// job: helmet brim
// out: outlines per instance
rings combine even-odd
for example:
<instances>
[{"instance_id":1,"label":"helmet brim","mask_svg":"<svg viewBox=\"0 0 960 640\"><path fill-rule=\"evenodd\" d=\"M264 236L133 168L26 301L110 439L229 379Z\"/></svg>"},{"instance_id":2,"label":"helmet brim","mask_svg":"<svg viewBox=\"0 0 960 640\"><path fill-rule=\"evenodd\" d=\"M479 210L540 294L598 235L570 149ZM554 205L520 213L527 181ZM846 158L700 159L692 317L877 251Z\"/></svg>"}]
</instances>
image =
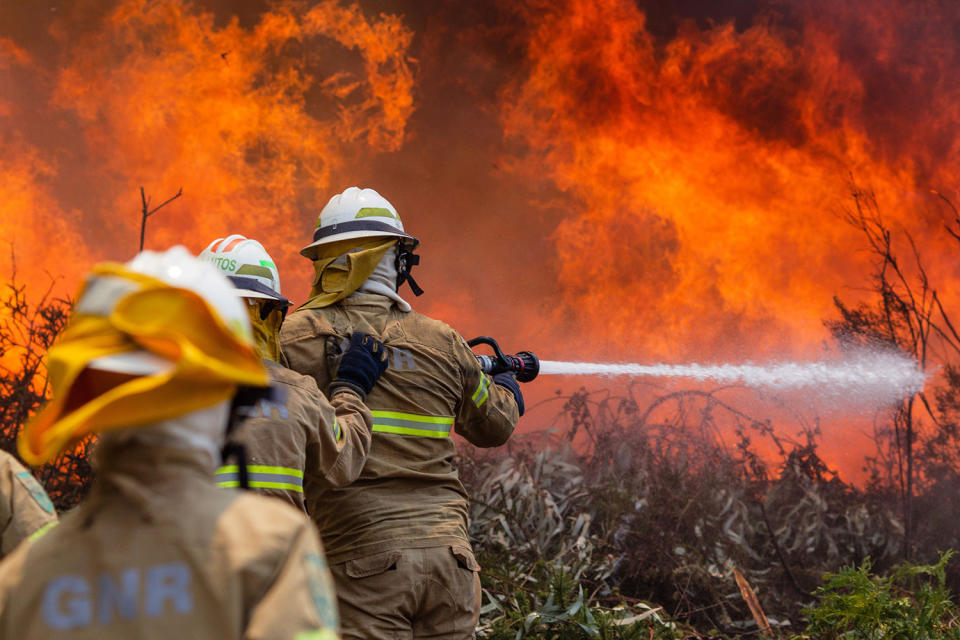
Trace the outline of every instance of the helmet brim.
<instances>
[{"instance_id":1,"label":"helmet brim","mask_svg":"<svg viewBox=\"0 0 960 640\"><path fill-rule=\"evenodd\" d=\"M87 363L86 368L108 372L129 374L139 376L158 374L172 369L177 365L173 361L144 350L137 350L128 352L113 354L96 358Z\"/></svg>"},{"instance_id":2,"label":"helmet brim","mask_svg":"<svg viewBox=\"0 0 960 640\"><path fill-rule=\"evenodd\" d=\"M280 294L274 291L268 286L256 279L242 276L227 276L235 288L237 296L241 298L251 298L275 300L284 303L289 306L291 302Z\"/></svg>"},{"instance_id":3,"label":"helmet brim","mask_svg":"<svg viewBox=\"0 0 960 640\"><path fill-rule=\"evenodd\" d=\"M419 244L419 239L408 234L400 232L391 232L380 230L356 230L327 236L312 243L300 250L300 254L309 259L316 260L319 252L318 248L321 246L351 239L383 237L385 238L392 237L400 238L403 243L408 245L410 251L414 250Z\"/></svg>"},{"instance_id":4,"label":"helmet brim","mask_svg":"<svg viewBox=\"0 0 960 640\"><path fill-rule=\"evenodd\" d=\"M276 300L285 300L282 296L270 295L243 289L237 289L237 296L243 298L263 299Z\"/></svg>"}]
</instances>

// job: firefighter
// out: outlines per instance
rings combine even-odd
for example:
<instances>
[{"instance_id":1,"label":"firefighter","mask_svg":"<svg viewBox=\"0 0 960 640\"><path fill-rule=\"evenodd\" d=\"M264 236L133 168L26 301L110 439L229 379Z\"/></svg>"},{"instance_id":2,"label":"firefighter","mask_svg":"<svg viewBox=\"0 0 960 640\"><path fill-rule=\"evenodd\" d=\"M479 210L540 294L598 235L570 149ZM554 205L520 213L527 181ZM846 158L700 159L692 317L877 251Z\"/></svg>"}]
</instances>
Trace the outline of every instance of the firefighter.
<instances>
[{"instance_id":1,"label":"firefighter","mask_svg":"<svg viewBox=\"0 0 960 640\"><path fill-rule=\"evenodd\" d=\"M0 450L0 558L7 556L18 544L29 537L41 535L58 521L53 504L39 482L11 455L5 451Z\"/></svg>"},{"instance_id":2,"label":"firefighter","mask_svg":"<svg viewBox=\"0 0 960 640\"><path fill-rule=\"evenodd\" d=\"M306 516L280 501L240 491L217 489L213 479L233 406L251 392L264 393L269 378L255 351L247 314L227 279L179 246L162 253L143 252L126 265L106 263L94 267L80 291L69 326L48 355L53 398L20 435L17 448L28 464L42 464L89 434L100 433L96 454L97 475L86 499L45 535L24 543L0 564L0 637L33 640L140 638L197 638L335 640L337 619L323 553L314 527Z\"/></svg>"},{"instance_id":3,"label":"firefighter","mask_svg":"<svg viewBox=\"0 0 960 640\"><path fill-rule=\"evenodd\" d=\"M326 485L342 486L353 482L359 474L370 446L372 417L362 398L364 376L353 379L354 384L339 386L329 400L319 391L313 378L296 373L280 364L279 331L290 303L282 296L278 271L272 258L258 241L239 235L214 240L201 254L200 258L216 266L233 284L246 309L253 329L256 351L263 360L275 389L275 399L258 401L253 417L241 423L231 435L231 440L242 443L246 451L249 487L258 492L283 499L306 513L310 498L318 496ZM357 349L349 355L361 367L366 366L377 379L387 364L382 344L369 336L360 336ZM216 478L220 487L238 486L239 470L235 464L217 469ZM341 375L350 367L341 367Z\"/></svg>"},{"instance_id":4,"label":"firefighter","mask_svg":"<svg viewBox=\"0 0 960 640\"><path fill-rule=\"evenodd\" d=\"M503 445L513 432L523 408L522 394L512 374L500 374L492 380L482 372L474 355L460 335L446 324L413 311L397 290L406 280L418 291L408 271L419 259L412 253L419 241L406 233L394 207L374 190L352 187L332 197L319 216L313 242L300 252L314 263L315 275L310 300L287 318L281 331L281 347L291 368L314 378L321 390L335 383L339 354L349 346L348 338L355 330L379 337L386 345L390 367L365 399L373 414L373 443L358 481L346 487L326 489L313 515L326 545L340 608L344 638L473 638L481 601L479 570L468 537L468 499L453 463L455 452L451 429L479 447Z\"/></svg>"}]
</instances>

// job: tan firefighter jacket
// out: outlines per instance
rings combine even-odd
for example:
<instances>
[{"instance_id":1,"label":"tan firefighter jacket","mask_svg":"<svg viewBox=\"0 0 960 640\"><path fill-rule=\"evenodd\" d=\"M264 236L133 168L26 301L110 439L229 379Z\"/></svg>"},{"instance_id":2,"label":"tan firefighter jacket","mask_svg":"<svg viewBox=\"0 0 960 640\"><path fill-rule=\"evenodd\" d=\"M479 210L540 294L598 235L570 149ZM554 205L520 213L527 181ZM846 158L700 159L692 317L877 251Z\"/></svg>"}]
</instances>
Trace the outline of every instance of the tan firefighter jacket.
<instances>
[{"instance_id":1,"label":"tan firefighter jacket","mask_svg":"<svg viewBox=\"0 0 960 640\"><path fill-rule=\"evenodd\" d=\"M441 546L469 546L467 531L468 500L453 463L455 451L451 430L480 447L498 446L508 439L518 421L518 409L512 394L481 372L475 357L460 335L447 325L415 312L403 313L385 296L358 293L328 308L295 311L281 328L281 345L290 368L313 377L322 390L331 382L325 359L326 336L337 336L346 347L351 332L360 331L380 338L388 348L389 367L365 400L373 415L373 442L359 478L350 486L325 489L313 512L332 565L384 550Z\"/></svg>"},{"instance_id":2,"label":"tan firefighter jacket","mask_svg":"<svg viewBox=\"0 0 960 640\"><path fill-rule=\"evenodd\" d=\"M353 482L359 475L370 447L372 415L358 395L348 389L340 389L329 401L318 389L315 381L269 360L264 360L276 391L272 400L260 400L254 410L256 416L244 421L231 436L231 440L242 443L246 449L249 487L254 491L283 499L306 513L305 496L316 495L328 486L342 486ZM216 470L217 484L222 487L235 487L239 485L239 473L236 465L225 465Z\"/></svg>"},{"instance_id":3,"label":"tan firefighter jacket","mask_svg":"<svg viewBox=\"0 0 960 640\"><path fill-rule=\"evenodd\" d=\"M57 522L54 506L40 484L26 468L15 458L5 451L0 450L0 558L7 555L24 540Z\"/></svg>"},{"instance_id":4,"label":"tan firefighter jacket","mask_svg":"<svg viewBox=\"0 0 960 640\"><path fill-rule=\"evenodd\" d=\"M282 502L245 492L216 488L205 454L182 449L110 444L98 453L100 467L89 497L45 535L23 544L0 565L0 637L22 640L219 639L335 640L337 618L330 578L316 531L308 518Z\"/></svg>"}]
</instances>

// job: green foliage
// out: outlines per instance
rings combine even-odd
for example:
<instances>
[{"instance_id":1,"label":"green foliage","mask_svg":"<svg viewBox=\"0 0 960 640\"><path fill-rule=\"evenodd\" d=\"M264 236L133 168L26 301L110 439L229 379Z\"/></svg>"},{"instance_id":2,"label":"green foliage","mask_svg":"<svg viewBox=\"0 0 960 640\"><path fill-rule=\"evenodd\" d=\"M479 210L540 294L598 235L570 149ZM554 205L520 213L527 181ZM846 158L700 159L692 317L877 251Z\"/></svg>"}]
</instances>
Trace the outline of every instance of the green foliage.
<instances>
[{"instance_id":1,"label":"green foliage","mask_svg":"<svg viewBox=\"0 0 960 640\"><path fill-rule=\"evenodd\" d=\"M645 603L621 604L614 607L605 607L595 601L585 592L583 584L576 581L560 567L543 565L539 568L546 579L540 589L526 588L521 598L504 598L505 592L496 590L501 584L498 578L488 574L483 582L490 587L483 590L489 602L484 609L486 620L479 630L479 636L493 640L517 640L524 638L559 640L583 640L590 639L613 640L671 640L685 637L676 623L666 621L661 609ZM509 607L504 605L506 600L511 600Z\"/></svg>"},{"instance_id":2,"label":"green foliage","mask_svg":"<svg viewBox=\"0 0 960 640\"><path fill-rule=\"evenodd\" d=\"M888 638L902 640L960 639L960 627L957 622L960 611L951 600L949 591L946 587L946 568L953 552L942 553L936 565L916 565L908 563L898 566L886 577L871 574L872 564L868 558L859 567L851 566L825 576L825 584L815 591L821 602L806 611L809 620L806 637L828 640L836 638L847 640L876 640Z\"/></svg>"},{"instance_id":3,"label":"green foliage","mask_svg":"<svg viewBox=\"0 0 960 640\"><path fill-rule=\"evenodd\" d=\"M465 459L465 472L474 488L471 533L481 565L488 568L481 574L484 598L479 636L486 638L547 638L662 639L683 637L675 624L667 620L661 609L638 600L622 597L607 583L615 570L616 556L608 553L609 545L593 522L589 506L596 498L569 449L557 451L549 447L539 451L521 448L516 457Z\"/></svg>"}]
</instances>

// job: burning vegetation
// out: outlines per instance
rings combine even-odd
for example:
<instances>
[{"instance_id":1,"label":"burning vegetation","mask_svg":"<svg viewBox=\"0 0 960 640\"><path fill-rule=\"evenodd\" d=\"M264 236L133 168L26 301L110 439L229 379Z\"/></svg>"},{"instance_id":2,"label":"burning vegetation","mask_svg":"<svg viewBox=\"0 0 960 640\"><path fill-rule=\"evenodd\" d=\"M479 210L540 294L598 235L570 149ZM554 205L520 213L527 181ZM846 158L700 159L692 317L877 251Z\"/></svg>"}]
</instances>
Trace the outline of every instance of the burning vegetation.
<instances>
[{"instance_id":1,"label":"burning vegetation","mask_svg":"<svg viewBox=\"0 0 960 640\"><path fill-rule=\"evenodd\" d=\"M661 3L627 0L408 3L250 0L228 10L213 0L52 3L49 13L23 2L0 5L0 236L12 245L0 317L0 447L11 449L17 431L47 393L42 354L63 326L79 274L97 259L127 260L137 249L139 186L159 202L182 189L183 195L148 221L147 249L182 243L197 251L211 239L238 232L262 240L278 260L286 295L301 302L310 286L310 265L297 254L323 201L348 183L375 187L396 203L408 227L423 239L422 310L469 334L493 334L552 358L708 362L819 357L825 349L896 348L936 375L926 389L891 407L820 412L799 398L751 395L741 389L588 383L532 388L524 431L493 458L465 448L464 475L474 499L472 530L484 567L483 636L673 638L742 633L828 637L870 626L854 619L843 597L867 593L878 602L903 597L928 618L932 638L957 633L949 595L960 589L960 573L937 550L958 549L960 363L957 187L960 170L960 49L955 45L960 13L950 2L927 0L756 2L730 13L726 3ZM90 474L84 447L39 473L60 508L75 505ZM891 570L903 560L929 564L929 570ZM891 607L876 619L912 619ZM867 570L891 576L871 582Z\"/></svg>"}]
</instances>

